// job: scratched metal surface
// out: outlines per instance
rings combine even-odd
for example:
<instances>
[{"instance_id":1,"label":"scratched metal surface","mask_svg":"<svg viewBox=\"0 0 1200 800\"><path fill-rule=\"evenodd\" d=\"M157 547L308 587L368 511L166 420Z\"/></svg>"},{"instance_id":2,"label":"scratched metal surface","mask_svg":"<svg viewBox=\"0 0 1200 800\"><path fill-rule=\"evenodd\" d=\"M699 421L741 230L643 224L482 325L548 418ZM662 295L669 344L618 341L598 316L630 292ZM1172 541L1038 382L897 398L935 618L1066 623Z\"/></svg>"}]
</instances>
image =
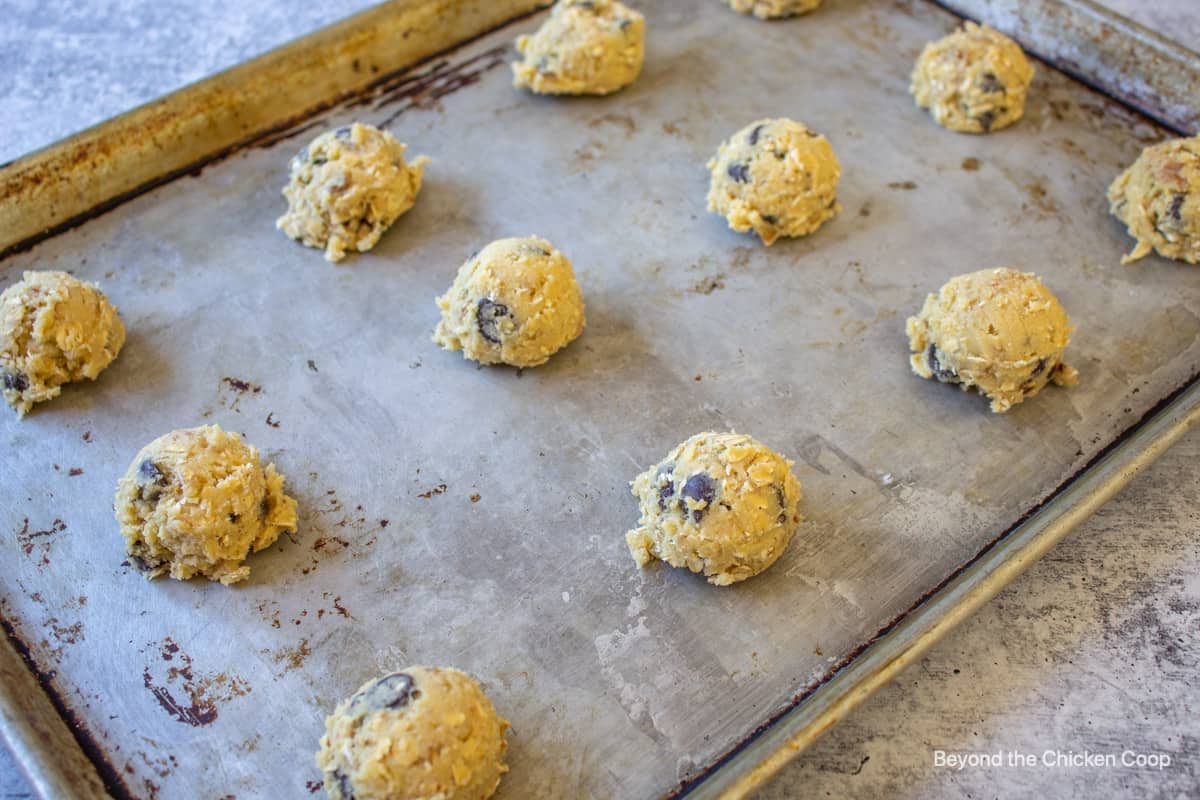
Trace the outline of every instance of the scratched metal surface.
<instances>
[{"instance_id":1,"label":"scratched metal surface","mask_svg":"<svg viewBox=\"0 0 1200 800\"><path fill-rule=\"evenodd\" d=\"M504 47L536 17L483 38L366 103L321 116L319 129L357 119L386 124L416 152L434 157L420 201L371 254L336 268L274 231L287 159L317 129L234 155L0 264L5 286L27 268L64 269L100 283L121 310L130 334L123 354L95 385L73 387L23 421L0 416L10 457L0 467L8 502L0 512L0 611L132 795L299 796L319 778L310 758L328 710L369 676L410 663L452 664L478 675L513 728L504 797L641 797L667 793L735 745L1050 493L1200 366L1200 288L1189 268L1153 259L1127 269L1117 263L1129 243L1103 207L1107 181L1161 130L1043 66L1024 122L987 139L937 129L907 98L907 73L922 44L954 27L954 17L917 0L839 2L803 19L768 25L731 15L716 2L688 8L662 0L641 4L650 20L646 73L631 89L605 100L550 101L511 91ZM300 532L254 558L251 581L237 587L143 581L123 560L110 500L116 479L143 443L170 429L207 422L243 432L282 470L301 506ZM712 427L750 432L796 460L808 520L779 564L751 582L721 590L678 570L636 570L622 540L638 514L625 482L688 434ZM993 417L981 399L909 375L902 320L951 274L1001 263L1041 273L1079 325L1070 352L1082 382ZM479 369L429 343L437 296L472 249L495 237L533 232L549 237L575 261L588 306L588 329L579 341L538 370ZM723 137L760 115L799 117L829 136L843 164L842 215L814 236L765 249L704 212L705 160Z\"/></svg>"}]
</instances>

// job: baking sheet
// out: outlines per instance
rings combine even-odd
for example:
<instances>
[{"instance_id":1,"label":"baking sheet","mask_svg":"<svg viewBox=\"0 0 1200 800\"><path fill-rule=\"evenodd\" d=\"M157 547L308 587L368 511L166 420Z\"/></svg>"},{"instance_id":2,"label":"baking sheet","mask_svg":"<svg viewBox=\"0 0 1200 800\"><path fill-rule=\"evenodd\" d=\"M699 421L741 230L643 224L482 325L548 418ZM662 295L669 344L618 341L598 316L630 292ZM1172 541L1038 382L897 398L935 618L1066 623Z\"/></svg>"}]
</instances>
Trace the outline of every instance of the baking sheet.
<instances>
[{"instance_id":1,"label":"baking sheet","mask_svg":"<svg viewBox=\"0 0 1200 800\"><path fill-rule=\"evenodd\" d=\"M64 269L100 283L121 310L130 334L123 354L95 385L73 387L23 421L0 418L12 457L0 466L6 492L0 612L107 760L106 777L136 796L300 795L320 778L311 760L325 712L369 676L412 663L452 664L478 675L513 728L502 797L639 797L665 794L695 777L993 540L1197 370L1200 292L1188 267L1151 259L1127 269L1117 263L1130 242L1104 209L1106 183L1162 130L1043 66L1022 124L987 138L941 131L907 98L907 75L922 44L952 29L956 19L924 2L839 2L800 20L768 25L731 15L718 4L689 5L643 2L649 20L647 69L637 84L613 98L557 101L514 93L504 64L512 37L538 25L538 17L491 34L288 140L240 152L0 264L5 285L27 268ZM170 429L209 422L242 432L281 468L301 506L300 533L254 558L252 580L237 587L143 581L123 560L110 502L116 479L142 444ZM712 428L747 431L796 460L808 520L780 563L751 582L722 590L678 570L634 568L622 537L638 516L625 482L688 434ZM1040 272L1079 325L1069 353L1082 382L993 417L982 399L910 376L902 320L950 275L999 264ZM538 232L574 259L589 311L582 339L537 370L479 369L429 343L439 294L467 255L491 238ZM273 230L288 158L317 130L354 119L384 123L416 152L433 156L419 203L369 255L337 268ZM842 214L814 236L765 249L704 212L705 160L729 132L766 115L792 115L828 135L843 165Z\"/></svg>"}]
</instances>

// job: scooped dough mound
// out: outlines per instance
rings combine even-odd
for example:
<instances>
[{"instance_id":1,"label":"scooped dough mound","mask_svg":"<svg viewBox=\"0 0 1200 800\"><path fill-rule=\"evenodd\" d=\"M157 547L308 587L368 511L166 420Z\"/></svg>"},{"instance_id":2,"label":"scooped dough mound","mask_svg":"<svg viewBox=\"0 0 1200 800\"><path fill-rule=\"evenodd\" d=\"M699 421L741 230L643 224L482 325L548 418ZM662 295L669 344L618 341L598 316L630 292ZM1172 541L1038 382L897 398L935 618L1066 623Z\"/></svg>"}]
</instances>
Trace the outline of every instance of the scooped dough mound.
<instances>
[{"instance_id":1,"label":"scooped dough mound","mask_svg":"<svg viewBox=\"0 0 1200 800\"><path fill-rule=\"evenodd\" d=\"M1108 192L1111 213L1124 222L1130 235L1138 241L1134 250L1122 259L1122 263L1129 263L1148 255L1152 249L1162 256L1195 264L1200 262L1200 136L1172 140L1148 147L1111 185Z\"/></svg>"},{"instance_id":2,"label":"scooped dough mound","mask_svg":"<svg viewBox=\"0 0 1200 800\"><path fill-rule=\"evenodd\" d=\"M388 132L365 124L355 123L317 137L291 161L289 182L282 191L289 204L287 212L277 220L277 227L291 237L310 247L324 248L326 259L333 262L341 261L349 251L365 252L374 247L384 232L403 214L413 206L422 181L423 167L430 160L422 155L409 164L403 158L406 147Z\"/></svg>"},{"instance_id":3,"label":"scooped dough mound","mask_svg":"<svg viewBox=\"0 0 1200 800\"><path fill-rule=\"evenodd\" d=\"M1061 361L1072 330L1066 312L1046 286L1034 274L1003 268L975 272L950 279L936 294L929 294L919 314L907 320L912 371L921 377L959 385L964 391L974 387L991 400L991 411L1001 413L1037 393L1050 382L1067 387L1077 382L1077 371Z\"/></svg>"},{"instance_id":4,"label":"scooped dough mound","mask_svg":"<svg viewBox=\"0 0 1200 800\"><path fill-rule=\"evenodd\" d=\"M480 685L467 674L452 668L414 666L367 682L329 716L315 761L323 773L325 790L333 800L481 800L492 796L507 768L503 761L507 746L504 734L509 724L499 717Z\"/></svg>"},{"instance_id":5,"label":"scooped dough mound","mask_svg":"<svg viewBox=\"0 0 1200 800\"><path fill-rule=\"evenodd\" d=\"M580 335L585 324L583 299L569 260L548 242L538 237L501 239L493 242L467 260L460 268L450 289L436 301L443 314L432 340L449 351L461 350L465 358L484 364L502 363L519 367L536 367Z\"/></svg>"},{"instance_id":6,"label":"scooped dough mound","mask_svg":"<svg viewBox=\"0 0 1200 800\"><path fill-rule=\"evenodd\" d=\"M706 164L711 173L707 209L725 216L731 229L740 232L753 230L768 247L780 236L794 237L810 234L841 210L836 195L840 172L840 165L828 140L799 122L784 118L759 120L747 126L722 143L716 155Z\"/></svg>"},{"instance_id":7,"label":"scooped dough mound","mask_svg":"<svg viewBox=\"0 0 1200 800\"><path fill-rule=\"evenodd\" d=\"M641 567L655 559L705 575L713 585L728 585L757 575L776 561L785 550L802 518L798 510L802 487L790 469L792 463L749 436L732 433L698 433L675 448L663 461L650 467L632 482L632 492L639 500L641 515L639 526L625 535L631 554Z\"/></svg>"},{"instance_id":8,"label":"scooped dough mound","mask_svg":"<svg viewBox=\"0 0 1200 800\"><path fill-rule=\"evenodd\" d=\"M986 133L1004 128L1019 120L1023 114L1028 88L1034 76L1034 69L1017 43L990 27L966 22L963 29L927 45L922 52L912 73L910 90L919 107L929 109L937 123L954 131L970 133Z\"/></svg>"},{"instance_id":9,"label":"scooped dough mound","mask_svg":"<svg viewBox=\"0 0 1200 800\"><path fill-rule=\"evenodd\" d=\"M125 340L125 330L116 309L95 285L82 282L63 271L26 271L21 281L7 288L0 296L0 387L5 401L23 417L35 403L59 396L63 384L84 379L95 379L115 359Z\"/></svg>"},{"instance_id":10,"label":"scooped dough mound","mask_svg":"<svg viewBox=\"0 0 1200 800\"><path fill-rule=\"evenodd\" d=\"M804 14L814 10L820 5L821 0L725 0L733 10L743 14L750 14L761 19L775 19Z\"/></svg>"},{"instance_id":11,"label":"scooped dough mound","mask_svg":"<svg viewBox=\"0 0 1200 800\"><path fill-rule=\"evenodd\" d=\"M531 36L520 36L515 44L524 60L513 63L514 86L542 94L563 95L606 95L625 87L637 78L643 65L645 24L643 15L614 0L558 0L546 22Z\"/></svg>"},{"instance_id":12,"label":"scooped dough mound","mask_svg":"<svg viewBox=\"0 0 1200 800\"><path fill-rule=\"evenodd\" d=\"M262 467L257 449L244 443L240 437L215 425L174 431L151 442L139 452L118 484L114 507L128 553L149 578L165 574L182 581L198 575L229 585L247 578L251 569L242 563L250 552L264 549L276 541L281 532L295 530L297 518L295 501L283 493L284 480L273 464Z\"/></svg>"}]
</instances>

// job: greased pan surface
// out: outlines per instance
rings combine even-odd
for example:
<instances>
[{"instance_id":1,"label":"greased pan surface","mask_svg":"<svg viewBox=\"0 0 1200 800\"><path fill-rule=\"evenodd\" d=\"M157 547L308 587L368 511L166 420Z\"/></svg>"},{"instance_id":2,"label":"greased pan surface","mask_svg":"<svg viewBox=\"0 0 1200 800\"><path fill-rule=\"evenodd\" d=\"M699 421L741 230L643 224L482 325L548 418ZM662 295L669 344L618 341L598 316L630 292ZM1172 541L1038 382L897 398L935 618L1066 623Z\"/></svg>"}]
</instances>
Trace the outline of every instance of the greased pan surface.
<instances>
[{"instance_id":1,"label":"greased pan surface","mask_svg":"<svg viewBox=\"0 0 1200 800\"><path fill-rule=\"evenodd\" d=\"M1169 134L1041 64L1024 121L987 138L940 130L907 97L908 74L920 48L958 23L928 2L836 2L805 18L765 25L712 3L643 2L648 19L648 62L639 82L609 99L549 100L512 91L507 66L511 39L541 22L537 16L499 30L384 86L378 95L318 116L293 136L241 151L0 263L5 286L27 269L65 269L100 284L121 310L130 334L122 355L95 385L75 386L22 421L0 415L0 434L15 455L0 466L8 502L0 512L0 611L115 776L136 796L300 796L320 778L311 760L326 712L370 676L411 663L451 664L478 676L513 727L502 797L649 797L673 792L782 710L1004 532L1197 371L1200 289L1190 268L1155 259L1120 267L1129 240L1106 212L1105 186L1142 147ZM143 580L124 560L110 502L116 480L142 445L170 429L211 422L244 433L285 474L302 510L299 533L253 558L251 580L236 587ZM626 482L692 432L730 428L753 435L796 461L807 520L781 562L754 580L721 590L674 569L636 570L622 537L638 516ZM1079 326L1067 356L1082 374L1078 388L1051 390L999 417L979 398L910 375L902 323L950 275L999 264L1039 272ZM588 328L578 341L537 370L482 369L430 343L438 296L467 255L495 237L532 233L548 237L574 261L587 304ZM318 131L356 119L385 125L431 163L419 201L370 254L336 267L274 230L288 158ZM704 211L705 162L725 136L761 116L794 116L829 137L842 164L841 215L813 236L765 248Z\"/></svg>"}]
</instances>

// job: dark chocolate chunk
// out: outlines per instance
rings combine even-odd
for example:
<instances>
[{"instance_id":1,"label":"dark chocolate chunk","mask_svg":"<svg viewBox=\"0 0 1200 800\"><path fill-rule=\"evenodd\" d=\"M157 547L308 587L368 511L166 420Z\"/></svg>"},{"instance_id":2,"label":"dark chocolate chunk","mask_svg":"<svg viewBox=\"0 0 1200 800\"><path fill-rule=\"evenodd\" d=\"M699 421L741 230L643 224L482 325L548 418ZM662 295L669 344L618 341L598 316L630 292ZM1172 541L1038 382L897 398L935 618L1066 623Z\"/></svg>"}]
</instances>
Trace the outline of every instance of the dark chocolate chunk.
<instances>
[{"instance_id":1,"label":"dark chocolate chunk","mask_svg":"<svg viewBox=\"0 0 1200 800\"><path fill-rule=\"evenodd\" d=\"M230 522L235 524L240 520L240 515L234 512L231 512L227 515Z\"/></svg>"},{"instance_id":2,"label":"dark chocolate chunk","mask_svg":"<svg viewBox=\"0 0 1200 800\"><path fill-rule=\"evenodd\" d=\"M758 141L765 124L759 124L749 133L748 141L751 146L756 145Z\"/></svg>"},{"instance_id":3,"label":"dark chocolate chunk","mask_svg":"<svg viewBox=\"0 0 1200 800\"><path fill-rule=\"evenodd\" d=\"M993 72L990 71L983 74L976 83L978 89L984 93L991 93L1004 92L1006 87Z\"/></svg>"},{"instance_id":4,"label":"dark chocolate chunk","mask_svg":"<svg viewBox=\"0 0 1200 800\"><path fill-rule=\"evenodd\" d=\"M779 484L775 484L774 489L780 510L776 520L778 524L786 523L788 517L788 513L786 495L783 485Z\"/></svg>"},{"instance_id":5,"label":"dark chocolate chunk","mask_svg":"<svg viewBox=\"0 0 1200 800\"><path fill-rule=\"evenodd\" d=\"M665 511L669 500L674 496L675 488L672 475L674 468L674 464L665 464L659 468L656 474L656 478L659 488L659 498L658 503L660 511ZM667 480L662 480L665 475Z\"/></svg>"},{"instance_id":6,"label":"dark chocolate chunk","mask_svg":"<svg viewBox=\"0 0 1200 800\"><path fill-rule=\"evenodd\" d=\"M1031 377L1036 377L1040 375L1045 369L1047 364L1047 360L1045 358L1041 358L1035 366L1031 373Z\"/></svg>"},{"instance_id":7,"label":"dark chocolate chunk","mask_svg":"<svg viewBox=\"0 0 1200 800\"><path fill-rule=\"evenodd\" d=\"M264 518L268 515L269 511L269 503L268 498L264 496L259 505L259 514L260 518Z\"/></svg>"},{"instance_id":8,"label":"dark chocolate chunk","mask_svg":"<svg viewBox=\"0 0 1200 800\"><path fill-rule=\"evenodd\" d=\"M311 162L313 166L319 166L327 163L328 159L323 156L318 156L313 158Z\"/></svg>"},{"instance_id":9,"label":"dark chocolate chunk","mask_svg":"<svg viewBox=\"0 0 1200 800\"><path fill-rule=\"evenodd\" d=\"M414 694L414 680L409 674L402 672L395 672L380 678L363 688L352 697L350 702L350 706L362 706L369 711L375 711L387 709L397 709L407 705Z\"/></svg>"},{"instance_id":10,"label":"dark chocolate chunk","mask_svg":"<svg viewBox=\"0 0 1200 800\"><path fill-rule=\"evenodd\" d=\"M15 371L3 370L3 385L6 390L12 390L18 392L25 392L29 387L28 378L22 373Z\"/></svg>"},{"instance_id":11,"label":"dark chocolate chunk","mask_svg":"<svg viewBox=\"0 0 1200 800\"><path fill-rule=\"evenodd\" d=\"M485 340L493 344L500 344L502 335L499 324L500 320L511 315L508 307L501 303L495 302L486 297L479 300L476 313L476 321L481 334Z\"/></svg>"},{"instance_id":12,"label":"dark chocolate chunk","mask_svg":"<svg viewBox=\"0 0 1200 800\"><path fill-rule=\"evenodd\" d=\"M996 115L996 111L989 110L978 115L976 118L984 132L989 132L995 120Z\"/></svg>"},{"instance_id":13,"label":"dark chocolate chunk","mask_svg":"<svg viewBox=\"0 0 1200 800\"><path fill-rule=\"evenodd\" d=\"M159 466L150 459L146 459L139 465L138 472L138 477L139 483L163 486L167 485L167 478Z\"/></svg>"},{"instance_id":14,"label":"dark chocolate chunk","mask_svg":"<svg viewBox=\"0 0 1200 800\"><path fill-rule=\"evenodd\" d=\"M727 172L729 176L739 183L748 183L750 180L749 169L749 165L745 163L734 163L728 167Z\"/></svg>"},{"instance_id":15,"label":"dark chocolate chunk","mask_svg":"<svg viewBox=\"0 0 1200 800\"><path fill-rule=\"evenodd\" d=\"M760 214L763 221L771 225L777 225L779 220L777 216L766 214Z\"/></svg>"},{"instance_id":16,"label":"dark chocolate chunk","mask_svg":"<svg viewBox=\"0 0 1200 800\"><path fill-rule=\"evenodd\" d=\"M347 775L340 769L335 769L333 774L334 778L337 783L337 789L340 796L340 800L355 800L355 796L352 783Z\"/></svg>"},{"instance_id":17,"label":"dark chocolate chunk","mask_svg":"<svg viewBox=\"0 0 1200 800\"><path fill-rule=\"evenodd\" d=\"M935 344L930 344L927 350L927 362L935 378L942 382L953 383L958 383L958 378L956 372L952 369L943 367L938 357L938 352Z\"/></svg>"},{"instance_id":18,"label":"dark chocolate chunk","mask_svg":"<svg viewBox=\"0 0 1200 800\"><path fill-rule=\"evenodd\" d=\"M1187 196L1183 193L1177 193L1174 197L1168 213L1177 222L1181 221L1181 208Z\"/></svg>"},{"instance_id":19,"label":"dark chocolate chunk","mask_svg":"<svg viewBox=\"0 0 1200 800\"><path fill-rule=\"evenodd\" d=\"M716 485L706 473L698 473L688 478L683 487L681 494L681 509L686 514L687 509L686 498L690 498L697 503L704 502L705 507L692 509L693 520L698 523L712 504L716 496Z\"/></svg>"}]
</instances>

